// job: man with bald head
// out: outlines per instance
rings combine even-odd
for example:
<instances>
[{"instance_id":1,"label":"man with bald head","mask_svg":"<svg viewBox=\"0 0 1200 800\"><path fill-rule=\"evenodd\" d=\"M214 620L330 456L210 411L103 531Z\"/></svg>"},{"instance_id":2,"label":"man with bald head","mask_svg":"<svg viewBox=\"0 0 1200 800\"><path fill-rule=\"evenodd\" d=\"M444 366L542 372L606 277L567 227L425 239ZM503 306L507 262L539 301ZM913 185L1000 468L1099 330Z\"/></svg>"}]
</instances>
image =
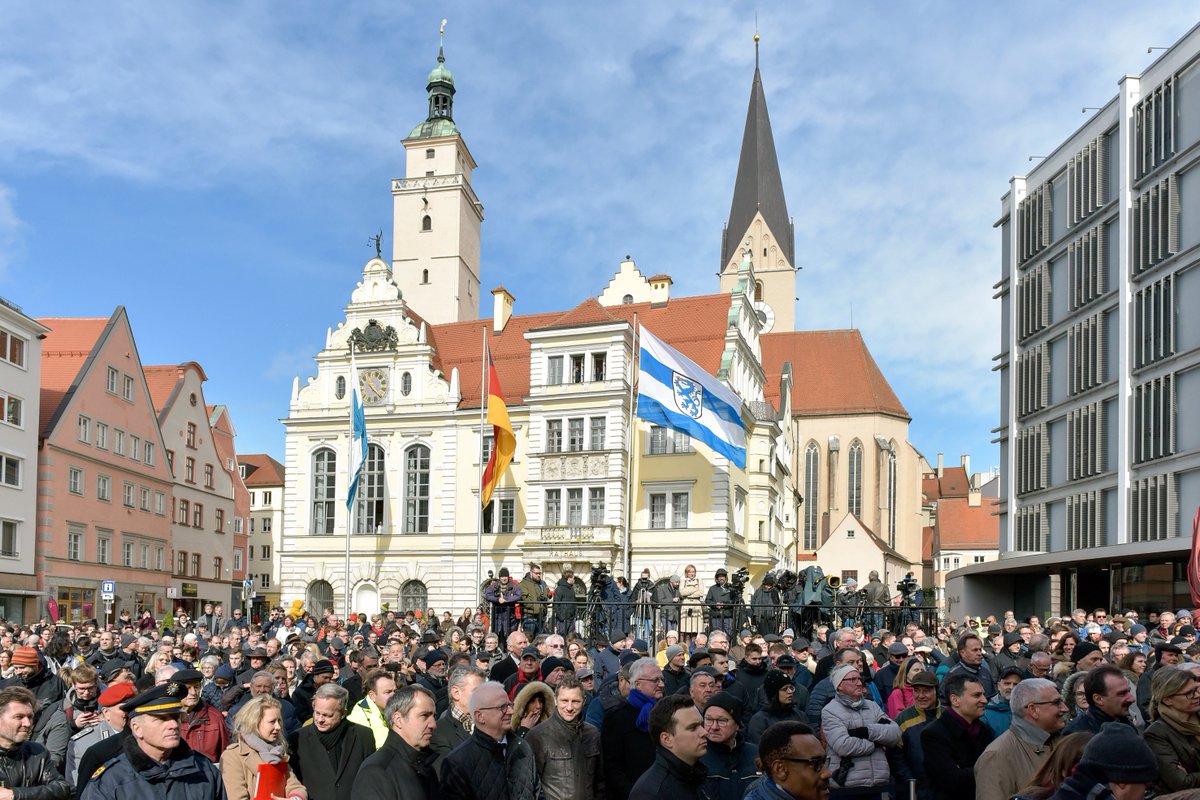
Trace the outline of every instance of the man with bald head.
<instances>
[{"instance_id":1,"label":"man with bald head","mask_svg":"<svg viewBox=\"0 0 1200 800\"><path fill-rule=\"evenodd\" d=\"M469 710L473 720L472 735L442 760L440 779L440 797L444 800L535 800L542 795L534 753L527 743L513 735L511 728L513 704L502 684L492 681L479 685L470 696Z\"/></svg>"}]
</instances>

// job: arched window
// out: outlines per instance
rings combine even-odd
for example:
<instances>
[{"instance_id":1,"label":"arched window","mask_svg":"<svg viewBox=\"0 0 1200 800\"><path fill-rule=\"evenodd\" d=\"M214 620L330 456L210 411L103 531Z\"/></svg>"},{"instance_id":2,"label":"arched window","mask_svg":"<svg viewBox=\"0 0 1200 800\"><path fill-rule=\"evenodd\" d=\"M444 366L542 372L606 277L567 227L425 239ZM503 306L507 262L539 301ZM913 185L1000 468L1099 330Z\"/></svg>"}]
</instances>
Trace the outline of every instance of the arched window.
<instances>
[{"instance_id":1,"label":"arched window","mask_svg":"<svg viewBox=\"0 0 1200 800\"><path fill-rule=\"evenodd\" d=\"M809 551L817 550L819 537L818 528L820 516L819 509L819 486L820 454L818 445L814 442L810 442L805 451L804 498L804 515L803 548Z\"/></svg>"},{"instance_id":2,"label":"arched window","mask_svg":"<svg viewBox=\"0 0 1200 800\"><path fill-rule=\"evenodd\" d=\"M409 580L402 585L399 596L399 608L401 612L424 610L428 603L428 593L425 584L418 580Z\"/></svg>"},{"instance_id":3,"label":"arched window","mask_svg":"<svg viewBox=\"0 0 1200 800\"><path fill-rule=\"evenodd\" d=\"M861 519L862 507L863 461L863 447L860 441L856 439L850 446L848 462L848 505L849 511Z\"/></svg>"},{"instance_id":4,"label":"arched window","mask_svg":"<svg viewBox=\"0 0 1200 800\"><path fill-rule=\"evenodd\" d=\"M634 298L632 294L625 294L622 299L622 304L628 305L633 303Z\"/></svg>"},{"instance_id":5,"label":"arched window","mask_svg":"<svg viewBox=\"0 0 1200 800\"><path fill-rule=\"evenodd\" d=\"M315 618L320 619L326 609L332 609L334 602L334 591L330 583L324 580L314 580L307 588L305 598L305 608Z\"/></svg>"},{"instance_id":6,"label":"arched window","mask_svg":"<svg viewBox=\"0 0 1200 800\"><path fill-rule=\"evenodd\" d=\"M408 372L404 372L401 377L401 393L404 397L410 395L412 388L412 375Z\"/></svg>"},{"instance_id":7,"label":"arched window","mask_svg":"<svg viewBox=\"0 0 1200 800\"><path fill-rule=\"evenodd\" d=\"M367 459L363 464L357 492L358 504L356 511L355 534L373 534L381 532L384 524L386 502L385 461L383 449L378 444L368 444Z\"/></svg>"},{"instance_id":8,"label":"arched window","mask_svg":"<svg viewBox=\"0 0 1200 800\"><path fill-rule=\"evenodd\" d=\"M422 221L422 231L428 232L432 230L432 223L431 216L428 215L424 215Z\"/></svg>"},{"instance_id":9,"label":"arched window","mask_svg":"<svg viewBox=\"0 0 1200 800\"><path fill-rule=\"evenodd\" d=\"M425 268L422 272L422 284L429 284L429 270Z\"/></svg>"},{"instance_id":10,"label":"arched window","mask_svg":"<svg viewBox=\"0 0 1200 800\"><path fill-rule=\"evenodd\" d=\"M328 535L334 533L334 516L336 504L336 455L331 448L321 448L314 453L312 461L312 522L311 533L317 535Z\"/></svg>"},{"instance_id":11,"label":"arched window","mask_svg":"<svg viewBox=\"0 0 1200 800\"><path fill-rule=\"evenodd\" d=\"M430 449L423 445L414 445L405 450L405 506L404 533L427 533L429 528Z\"/></svg>"},{"instance_id":12,"label":"arched window","mask_svg":"<svg viewBox=\"0 0 1200 800\"><path fill-rule=\"evenodd\" d=\"M338 376L335 385L335 394L337 399L342 399L345 397L346 387L346 381L344 376Z\"/></svg>"},{"instance_id":13,"label":"arched window","mask_svg":"<svg viewBox=\"0 0 1200 800\"><path fill-rule=\"evenodd\" d=\"M375 585L370 583L364 583L355 588L354 596L353 611L366 614L370 616L378 614L380 610L379 592Z\"/></svg>"},{"instance_id":14,"label":"arched window","mask_svg":"<svg viewBox=\"0 0 1200 800\"><path fill-rule=\"evenodd\" d=\"M756 302L762 301L763 297L763 285L761 281L756 281L755 288L755 296L754 298Z\"/></svg>"},{"instance_id":15,"label":"arched window","mask_svg":"<svg viewBox=\"0 0 1200 800\"><path fill-rule=\"evenodd\" d=\"M896 548L896 533L897 511L896 505L897 495L897 460L894 442L891 450L888 454L887 463L887 482L886 486L888 510L888 538L889 546Z\"/></svg>"}]
</instances>

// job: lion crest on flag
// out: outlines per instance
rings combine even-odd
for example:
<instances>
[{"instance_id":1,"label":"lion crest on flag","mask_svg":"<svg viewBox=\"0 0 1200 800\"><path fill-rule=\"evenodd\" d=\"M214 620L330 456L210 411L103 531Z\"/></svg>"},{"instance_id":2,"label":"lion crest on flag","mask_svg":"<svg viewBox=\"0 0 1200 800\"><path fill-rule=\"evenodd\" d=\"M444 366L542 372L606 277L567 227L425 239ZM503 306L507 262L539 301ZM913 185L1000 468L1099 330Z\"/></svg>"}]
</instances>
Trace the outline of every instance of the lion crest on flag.
<instances>
[{"instance_id":1,"label":"lion crest on flag","mask_svg":"<svg viewBox=\"0 0 1200 800\"><path fill-rule=\"evenodd\" d=\"M673 371L672 378L674 401L681 412L693 419L699 419L703 412L703 388L699 382Z\"/></svg>"}]
</instances>

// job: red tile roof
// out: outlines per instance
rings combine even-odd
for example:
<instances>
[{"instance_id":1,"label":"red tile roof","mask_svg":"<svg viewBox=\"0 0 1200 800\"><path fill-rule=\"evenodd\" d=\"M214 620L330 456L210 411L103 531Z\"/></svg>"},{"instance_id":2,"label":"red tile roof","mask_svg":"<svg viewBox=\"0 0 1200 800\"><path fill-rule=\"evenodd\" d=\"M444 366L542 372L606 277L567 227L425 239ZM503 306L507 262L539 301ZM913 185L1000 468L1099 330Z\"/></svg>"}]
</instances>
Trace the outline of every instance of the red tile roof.
<instances>
[{"instance_id":1,"label":"red tile roof","mask_svg":"<svg viewBox=\"0 0 1200 800\"><path fill-rule=\"evenodd\" d=\"M181 376L181 367L177 365L150 365L143 368L147 384L156 413L161 414L169 401Z\"/></svg>"},{"instance_id":2,"label":"red tile roof","mask_svg":"<svg viewBox=\"0 0 1200 800\"><path fill-rule=\"evenodd\" d=\"M65 398L106 327L117 316L115 311L112 318L41 318L36 320L50 329L42 343L39 430L42 436L49 435L48 427L56 415Z\"/></svg>"},{"instance_id":3,"label":"red tile roof","mask_svg":"<svg viewBox=\"0 0 1200 800\"><path fill-rule=\"evenodd\" d=\"M284 484L285 467L278 461L266 454L247 454L236 457L238 464L246 467L246 474L245 483L247 487L262 486L280 486Z\"/></svg>"},{"instance_id":4,"label":"red tile roof","mask_svg":"<svg viewBox=\"0 0 1200 800\"><path fill-rule=\"evenodd\" d=\"M997 549L999 545L999 517L994 515L1000 501L995 498L984 498L979 506L970 506L968 498L943 498L938 504L935 535L940 550L967 549Z\"/></svg>"},{"instance_id":5,"label":"red tile roof","mask_svg":"<svg viewBox=\"0 0 1200 800\"><path fill-rule=\"evenodd\" d=\"M763 364L768 380L766 398L778 406L780 399L780 376L784 362L790 362L795 376L791 409L794 415L817 416L853 413L881 413L911 419L871 355L859 330L843 330L784 332L766 334L761 337Z\"/></svg>"},{"instance_id":6,"label":"red tile roof","mask_svg":"<svg viewBox=\"0 0 1200 800\"><path fill-rule=\"evenodd\" d=\"M970 489L969 478L964 467L945 467L939 483L939 490L941 498L964 498L968 496Z\"/></svg>"},{"instance_id":7,"label":"red tile roof","mask_svg":"<svg viewBox=\"0 0 1200 800\"><path fill-rule=\"evenodd\" d=\"M935 533L935 528L931 526L922 527L922 562L932 562L933 556L933 545Z\"/></svg>"},{"instance_id":8,"label":"red tile roof","mask_svg":"<svg viewBox=\"0 0 1200 800\"><path fill-rule=\"evenodd\" d=\"M639 323L714 375L720 367L730 295L716 294L675 299L665 304L652 306L648 303L603 307L592 297L570 311L513 316L500 334L491 333L491 320L478 320L432 326L428 341L437 349L440 367L448 379L450 368L458 367L463 408L478 408L480 397L482 328L489 329L488 340L507 405L519 405L529 393L530 345L524 334L533 330L548 330L609 322L632 321L636 313Z\"/></svg>"}]
</instances>

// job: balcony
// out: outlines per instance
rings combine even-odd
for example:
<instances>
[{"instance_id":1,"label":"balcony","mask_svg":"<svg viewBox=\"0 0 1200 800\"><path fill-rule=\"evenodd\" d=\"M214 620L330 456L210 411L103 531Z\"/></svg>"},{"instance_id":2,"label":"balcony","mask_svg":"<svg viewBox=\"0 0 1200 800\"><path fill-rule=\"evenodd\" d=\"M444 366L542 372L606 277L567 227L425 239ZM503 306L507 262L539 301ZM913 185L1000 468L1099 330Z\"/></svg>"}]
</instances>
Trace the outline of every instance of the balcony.
<instances>
[{"instance_id":1,"label":"balcony","mask_svg":"<svg viewBox=\"0 0 1200 800\"><path fill-rule=\"evenodd\" d=\"M529 546L598 546L605 547L619 544L621 530L618 526L600 525L579 525L577 526L562 526L535 528L526 528L524 545Z\"/></svg>"}]
</instances>

